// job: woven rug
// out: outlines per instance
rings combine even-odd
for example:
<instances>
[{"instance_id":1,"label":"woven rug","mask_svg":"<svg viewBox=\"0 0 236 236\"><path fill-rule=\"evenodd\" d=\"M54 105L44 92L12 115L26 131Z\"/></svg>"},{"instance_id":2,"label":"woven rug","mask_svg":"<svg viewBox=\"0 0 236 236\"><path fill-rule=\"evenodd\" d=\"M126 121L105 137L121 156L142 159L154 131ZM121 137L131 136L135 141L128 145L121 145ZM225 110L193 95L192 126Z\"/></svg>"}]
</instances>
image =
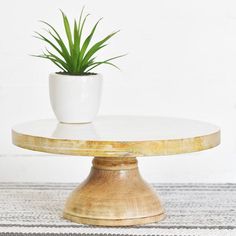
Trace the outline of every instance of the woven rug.
<instances>
[{"instance_id":1,"label":"woven rug","mask_svg":"<svg viewBox=\"0 0 236 236\"><path fill-rule=\"evenodd\" d=\"M65 200L72 189L76 188L76 184L63 184L45 183L41 184L31 183L24 184L8 183L0 183L0 235L7 235L11 236L18 235L64 235L68 236L79 235L91 235L95 236L100 235L131 235L182 236L236 236L236 184L155 184L153 185L161 198L166 210L167 218L163 221L159 223L132 227L98 227L72 223L62 218L62 212Z\"/></svg>"}]
</instances>

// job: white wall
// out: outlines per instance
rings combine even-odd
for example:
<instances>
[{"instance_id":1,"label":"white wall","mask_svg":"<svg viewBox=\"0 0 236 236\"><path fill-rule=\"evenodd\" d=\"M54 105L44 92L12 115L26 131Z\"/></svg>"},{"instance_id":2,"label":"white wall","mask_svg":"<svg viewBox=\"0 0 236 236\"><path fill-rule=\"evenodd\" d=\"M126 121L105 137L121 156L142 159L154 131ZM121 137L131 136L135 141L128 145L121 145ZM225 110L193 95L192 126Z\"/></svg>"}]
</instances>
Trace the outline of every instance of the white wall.
<instances>
[{"instance_id":1,"label":"white wall","mask_svg":"<svg viewBox=\"0 0 236 236\"><path fill-rule=\"evenodd\" d=\"M101 68L99 72L103 73L105 81L102 103L100 114L120 114L173 116L199 119L218 124L222 130L222 145L217 148L203 152L169 157L158 157L139 158L141 171L148 181L161 182L236 182L236 66L236 1L218 0L167 0L163 1L153 0L140 1L124 0L115 1L105 0L66 0L20 0L9 0L0 2L0 138L0 181L66 181L73 182L80 181L87 175L90 165L91 158L83 157L51 156L19 149L11 144L10 130L13 124L28 120L53 117L49 103L47 83L48 74L57 69L48 62L27 55L41 53L43 45L31 36L35 30L40 30L41 26L37 20L42 19L51 23L59 28L63 28L58 8L63 9L72 18L78 16L82 6L86 4L86 10L92 14L90 23L103 16L102 25L97 33L98 38L117 29L121 29L121 33L111 41L109 49L104 50L104 56L111 56L126 52L130 54L118 62L122 72L106 67Z\"/></svg>"}]
</instances>

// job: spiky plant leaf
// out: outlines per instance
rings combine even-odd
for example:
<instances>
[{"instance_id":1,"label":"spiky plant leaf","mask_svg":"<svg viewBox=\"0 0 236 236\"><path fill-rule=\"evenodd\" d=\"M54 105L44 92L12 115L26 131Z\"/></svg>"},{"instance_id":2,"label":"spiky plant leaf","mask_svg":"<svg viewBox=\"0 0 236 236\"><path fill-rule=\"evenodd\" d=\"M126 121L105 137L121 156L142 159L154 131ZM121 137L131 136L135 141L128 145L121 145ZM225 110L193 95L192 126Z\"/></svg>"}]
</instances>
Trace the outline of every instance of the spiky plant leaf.
<instances>
[{"instance_id":1,"label":"spiky plant leaf","mask_svg":"<svg viewBox=\"0 0 236 236\"><path fill-rule=\"evenodd\" d=\"M105 45L103 44L107 41L112 37L120 31L116 31L116 32L110 34L100 41L94 44L89 50L84 58L84 62L83 60L82 64L86 64L86 63L91 57L92 56L99 50L104 47L108 45L107 44Z\"/></svg>"},{"instance_id":2,"label":"spiky plant leaf","mask_svg":"<svg viewBox=\"0 0 236 236\"><path fill-rule=\"evenodd\" d=\"M84 9L83 7L78 21L74 20L72 28L67 17L62 10L61 12L63 20L63 24L66 37L68 43L65 43L62 38L63 38L52 25L44 21L40 21L49 28L46 32L48 33L50 37L47 37L40 33L36 32L35 37L43 41L55 51L55 53L50 51L46 48L46 53L39 55L34 55L44 59L50 60L54 64L61 69L63 73L74 75L83 75L90 74L93 69L103 64L111 65L117 68L117 66L110 62L111 61L124 56L124 55L113 57L109 59L100 61L96 61L96 56L97 52L104 48L109 44L105 43L112 37L120 31L117 31L108 35L101 40L95 43L90 47L91 42L96 31L98 25L101 20L100 18L92 28L89 34L85 38L82 42L82 37L84 29L85 24L89 14L87 14L84 18L83 13Z\"/></svg>"},{"instance_id":3,"label":"spiky plant leaf","mask_svg":"<svg viewBox=\"0 0 236 236\"><path fill-rule=\"evenodd\" d=\"M53 26L48 23L44 21L39 21L46 25L53 30L54 34L49 30L48 31L51 37L53 37L53 38L58 44L60 46L63 53L63 57L66 59L67 63L71 63L71 60L70 55L61 37L58 32L57 32Z\"/></svg>"},{"instance_id":4,"label":"spiky plant leaf","mask_svg":"<svg viewBox=\"0 0 236 236\"><path fill-rule=\"evenodd\" d=\"M72 35L70 26L67 16L61 11L63 19L64 25L65 30L69 45L69 49L70 49L71 56L73 56L73 46Z\"/></svg>"},{"instance_id":5,"label":"spiky plant leaf","mask_svg":"<svg viewBox=\"0 0 236 236\"><path fill-rule=\"evenodd\" d=\"M114 64L109 61L111 61L116 59L119 58L126 56L126 54L122 54L124 55L115 56L117 57L110 58L106 60L98 62L94 62L90 64L87 68L86 72L88 72L100 65L105 64L110 65L120 70L120 68Z\"/></svg>"}]
</instances>

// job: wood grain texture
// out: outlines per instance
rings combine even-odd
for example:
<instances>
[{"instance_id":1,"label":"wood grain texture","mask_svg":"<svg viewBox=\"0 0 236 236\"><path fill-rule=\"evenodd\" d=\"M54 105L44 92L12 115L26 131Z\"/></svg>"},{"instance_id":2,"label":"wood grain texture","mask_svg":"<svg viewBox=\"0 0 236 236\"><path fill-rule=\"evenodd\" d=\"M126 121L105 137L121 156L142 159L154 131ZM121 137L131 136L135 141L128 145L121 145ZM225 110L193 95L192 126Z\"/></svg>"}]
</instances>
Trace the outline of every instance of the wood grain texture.
<instances>
[{"instance_id":1,"label":"wood grain texture","mask_svg":"<svg viewBox=\"0 0 236 236\"><path fill-rule=\"evenodd\" d=\"M197 137L189 138L165 140L137 141L93 141L79 140L57 139L42 137L28 135L19 133L13 130L12 131L12 140L15 145L26 149L43 152L50 153L71 155L86 156L116 157L130 157L151 156L170 155L200 151L212 148L220 144L220 131L210 134Z\"/></svg>"},{"instance_id":2,"label":"wood grain texture","mask_svg":"<svg viewBox=\"0 0 236 236\"><path fill-rule=\"evenodd\" d=\"M142 224L160 221L165 217L163 209L159 200L151 186L148 185L141 177L137 166L137 162L136 158L113 158L95 157L93 161L93 166L88 177L70 196L67 201L64 211L64 217L72 221L79 223L99 225L110 226L133 225Z\"/></svg>"},{"instance_id":3,"label":"wood grain texture","mask_svg":"<svg viewBox=\"0 0 236 236\"><path fill-rule=\"evenodd\" d=\"M64 218L79 223L109 226L121 226L143 224L161 221L165 216L164 211L159 200L154 191L141 177L138 170L136 157L143 156L153 156L177 154L194 152L212 148L220 144L220 128L200 122L189 122L181 119L176 123L176 119L168 119L166 124L165 118L141 119L132 118L118 117L113 118L109 117L101 118L100 129L101 135L104 128L110 135L101 137L85 136L88 138L83 138L84 126L62 126L63 130L67 132L55 137L55 131L50 128L56 126L58 128L57 122L45 121L38 121L21 125L12 130L12 140L15 145L27 149L49 153L84 156L95 156L90 174L86 180L76 189L73 192L68 199L64 211ZM141 131L140 126L146 127L144 135ZM150 126L148 126L147 120L154 123ZM194 132L190 132L193 125L194 127ZM159 124L154 130L155 124ZM68 132L74 134L68 136ZM173 134L177 132L177 137ZM153 137L153 139L148 139L148 137ZM184 122L188 123L187 127ZM135 139L138 134L139 138ZM132 125L132 129L128 128ZM136 120L135 124L132 123Z\"/></svg>"}]
</instances>

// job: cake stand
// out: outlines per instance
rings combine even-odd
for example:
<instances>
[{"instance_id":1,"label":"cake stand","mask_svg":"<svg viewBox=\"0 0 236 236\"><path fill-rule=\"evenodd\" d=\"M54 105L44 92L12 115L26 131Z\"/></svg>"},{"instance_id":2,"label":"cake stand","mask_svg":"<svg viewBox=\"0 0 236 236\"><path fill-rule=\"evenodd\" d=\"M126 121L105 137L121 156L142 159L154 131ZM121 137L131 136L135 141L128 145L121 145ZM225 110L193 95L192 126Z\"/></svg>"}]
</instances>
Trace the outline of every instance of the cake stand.
<instances>
[{"instance_id":1,"label":"cake stand","mask_svg":"<svg viewBox=\"0 0 236 236\"><path fill-rule=\"evenodd\" d=\"M77 187L71 194L66 202L63 214L65 218L74 222L94 225L115 226L121 226L143 224L161 221L165 217L165 213L158 197L150 185L143 180L139 172L136 157L159 156L165 156L169 155L194 152L209 149L217 146L220 142L220 131L217 126L203 122L191 120L175 118L135 116L103 116L96 119L93 123L83 124L65 124L59 123L55 120L43 120L33 121L17 125L13 127L12 134L13 143L22 148L36 151L59 154L81 156L93 156L93 165L89 175L86 180Z\"/></svg>"}]
</instances>

